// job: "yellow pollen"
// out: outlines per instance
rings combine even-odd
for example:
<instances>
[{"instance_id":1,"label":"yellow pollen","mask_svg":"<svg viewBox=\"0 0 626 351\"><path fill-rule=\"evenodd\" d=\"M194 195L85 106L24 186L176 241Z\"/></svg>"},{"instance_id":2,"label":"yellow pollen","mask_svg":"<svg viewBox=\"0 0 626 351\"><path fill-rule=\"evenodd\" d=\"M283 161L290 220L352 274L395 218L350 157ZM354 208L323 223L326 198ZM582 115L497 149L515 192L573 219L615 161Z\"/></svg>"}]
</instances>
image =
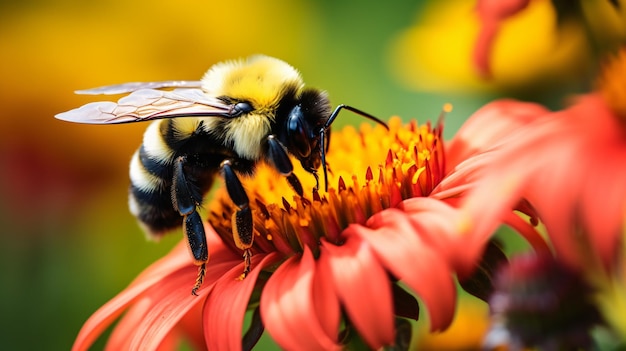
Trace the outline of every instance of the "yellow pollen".
<instances>
[{"instance_id":1,"label":"yellow pollen","mask_svg":"<svg viewBox=\"0 0 626 351\"><path fill-rule=\"evenodd\" d=\"M384 209L398 205L404 199L428 195L444 176L444 149L441 124L433 128L429 123L420 126L414 121L404 125L398 117L389 120L389 131L381 126L362 125L359 129L349 126L339 131L333 131L327 159L329 182L328 192L324 191L321 183L319 191L315 191L315 177L304 170L296 159L292 159L294 170L304 189L304 198L297 196L284 177L279 176L269 165L259 165L253 177L241 179L248 195L253 213L255 234L253 252L279 251L287 255L301 252L306 245L316 254L321 237L332 243L341 244L341 232L351 223L364 223L371 215ZM209 209L209 221L227 244L234 248L230 218L236 209L223 187L216 191ZM444 106L444 111L450 109Z\"/></svg>"}]
</instances>

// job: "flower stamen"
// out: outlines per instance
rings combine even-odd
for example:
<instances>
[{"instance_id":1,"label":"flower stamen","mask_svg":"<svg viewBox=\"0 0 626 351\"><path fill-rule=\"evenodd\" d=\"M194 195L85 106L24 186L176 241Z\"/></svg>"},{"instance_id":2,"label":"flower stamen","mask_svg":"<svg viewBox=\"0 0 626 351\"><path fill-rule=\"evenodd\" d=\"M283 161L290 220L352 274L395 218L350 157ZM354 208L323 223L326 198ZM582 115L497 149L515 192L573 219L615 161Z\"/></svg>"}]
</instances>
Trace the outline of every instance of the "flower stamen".
<instances>
[{"instance_id":1,"label":"flower stamen","mask_svg":"<svg viewBox=\"0 0 626 351\"><path fill-rule=\"evenodd\" d=\"M293 194L287 183L275 174L269 166L261 165L253 178L243 179L244 188L256 190L248 192L254 217L255 237L252 253L277 251L288 257L309 247L314 255L318 255L321 239L338 246L342 244L341 232L352 223L364 224L370 216L387 208L398 205L402 200L419 196L428 196L444 175L442 128L441 123L433 129L430 124L418 125L413 121L404 127L399 118L392 118L389 124L389 130L379 126L374 127L364 124L359 132L351 126L333 134L333 144L327 156L327 163L333 166L329 173L329 191L315 190L315 178L298 166L294 170L305 189L313 189L309 196L300 197ZM209 213L209 221L224 240L234 249L230 218L236 209L229 199L225 189L217 192ZM374 169L378 169L378 176L375 181Z\"/></svg>"}]
</instances>

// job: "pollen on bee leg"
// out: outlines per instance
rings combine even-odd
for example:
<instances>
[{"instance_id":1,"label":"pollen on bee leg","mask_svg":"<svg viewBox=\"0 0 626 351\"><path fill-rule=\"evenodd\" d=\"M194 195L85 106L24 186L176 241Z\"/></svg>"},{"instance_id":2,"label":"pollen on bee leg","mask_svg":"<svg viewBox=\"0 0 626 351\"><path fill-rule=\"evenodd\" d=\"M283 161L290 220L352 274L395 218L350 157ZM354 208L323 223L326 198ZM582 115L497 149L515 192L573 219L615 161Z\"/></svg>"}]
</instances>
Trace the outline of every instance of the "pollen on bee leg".
<instances>
[{"instance_id":1,"label":"pollen on bee leg","mask_svg":"<svg viewBox=\"0 0 626 351\"><path fill-rule=\"evenodd\" d=\"M251 259L252 252L251 252L250 248L253 244L254 240L254 232L252 212L251 207L246 207L237 211L233 214L232 221L233 225L232 228L234 241L237 247L243 250L244 266L244 270L240 278L241 279L245 278L250 271Z\"/></svg>"},{"instance_id":2,"label":"pollen on bee leg","mask_svg":"<svg viewBox=\"0 0 626 351\"><path fill-rule=\"evenodd\" d=\"M241 280L245 279L251 269L251 259L252 253L250 249L245 249L243 254L244 264L244 268L243 272L239 277L238 279Z\"/></svg>"},{"instance_id":3,"label":"pollen on bee leg","mask_svg":"<svg viewBox=\"0 0 626 351\"><path fill-rule=\"evenodd\" d=\"M197 293L203 283L205 277L206 269L206 263L202 263L202 264L198 266L198 272L197 276L196 281L192 290L192 295L198 296Z\"/></svg>"}]
</instances>

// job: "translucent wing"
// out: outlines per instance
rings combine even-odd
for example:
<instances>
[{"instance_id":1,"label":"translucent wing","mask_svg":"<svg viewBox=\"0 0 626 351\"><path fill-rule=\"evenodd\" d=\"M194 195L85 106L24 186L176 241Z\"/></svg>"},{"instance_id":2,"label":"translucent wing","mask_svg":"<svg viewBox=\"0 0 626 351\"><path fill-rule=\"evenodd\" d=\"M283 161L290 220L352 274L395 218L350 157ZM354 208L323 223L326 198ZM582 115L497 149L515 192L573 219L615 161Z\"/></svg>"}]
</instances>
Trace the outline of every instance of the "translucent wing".
<instances>
[{"instance_id":1,"label":"translucent wing","mask_svg":"<svg viewBox=\"0 0 626 351\"><path fill-rule=\"evenodd\" d=\"M81 123L98 124L105 124L126 123L165 118L200 116L217 116L229 118L234 117L240 114L234 107L218 99L207 96L201 89L175 89L171 91L166 91L150 89L140 89L120 99L115 103L110 101L89 103L79 108L58 114L54 117L62 120Z\"/></svg>"},{"instance_id":2,"label":"translucent wing","mask_svg":"<svg viewBox=\"0 0 626 351\"><path fill-rule=\"evenodd\" d=\"M200 81L162 81L158 82L133 82L99 87L95 88L75 91L76 94L97 95L102 94L109 95L129 93L135 91L143 89L181 88L198 88L202 85Z\"/></svg>"}]
</instances>

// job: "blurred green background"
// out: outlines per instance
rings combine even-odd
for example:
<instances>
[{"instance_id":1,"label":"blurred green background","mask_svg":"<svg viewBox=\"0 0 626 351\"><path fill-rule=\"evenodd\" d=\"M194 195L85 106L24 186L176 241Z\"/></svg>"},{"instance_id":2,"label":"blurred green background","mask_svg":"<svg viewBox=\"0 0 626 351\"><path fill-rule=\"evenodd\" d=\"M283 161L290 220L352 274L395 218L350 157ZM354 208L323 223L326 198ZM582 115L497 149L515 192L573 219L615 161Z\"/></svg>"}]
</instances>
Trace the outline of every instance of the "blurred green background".
<instances>
[{"instance_id":1,"label":"blurred green background","mask_svg":"<svg viewBox=\"0 0 626 351\"><path fill-rule=\"evenodd\" d=\"M308 85L328 90L333 104L348 103L383 118L398 114L405 119L436 120L444 103L451 102L455 110L446 117L446 136L450 138L469 114L503 91L483 86L471 89L461 81L455 89L427 89L440 83L436 77L413 78L408 68L422 64L399 51L430 55L434 62L455 73L452 61L468 66L470 58L445 50L457 44L435 30L425 34L429 40L442 44L442 51L413 37L414 47L401 40L407 30L423 22L440 23L442 32L459 23L448 10L425 12L427 1L373 1L345 2L304 0L159 2L110 0L97 2L32 0L0 3L0 82L1 88L0 169L0 345L7 350L37 349L56 350L69 349L82 323L101 305L123 289L140 271L168 251L182 236L177 232L158 243L147 242L127 209L128 163L134 150L140 145L145 124L97 126L71 124L54 119L54 114L94 101L94 97L73 95L74 90L129 81L153 81L175 79L198 80L213 62L261 53L282 58L299 69ZM471 1L449 1L446 6L463 10L462 18L472 18ZM362 123L347 112L336 125ZM510 91L527 91L514 85ZM567 85L575 90L582 85ZM554 101L551 94L543 100Z\"/></svg>"}]
</instances>

